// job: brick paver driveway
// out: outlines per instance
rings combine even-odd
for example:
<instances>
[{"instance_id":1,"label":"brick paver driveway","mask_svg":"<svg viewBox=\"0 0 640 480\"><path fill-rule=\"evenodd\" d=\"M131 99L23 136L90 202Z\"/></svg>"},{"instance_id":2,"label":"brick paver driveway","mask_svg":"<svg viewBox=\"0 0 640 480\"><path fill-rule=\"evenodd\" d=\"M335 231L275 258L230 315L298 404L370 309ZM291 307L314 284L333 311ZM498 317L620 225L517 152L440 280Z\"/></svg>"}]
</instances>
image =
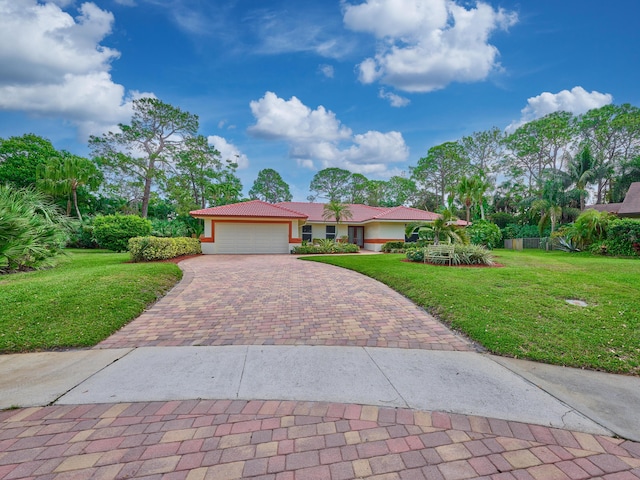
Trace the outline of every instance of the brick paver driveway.
<instances>
[{"instance_id":1,"label":"brick paver driveway","mask_svg":"<svg viewBox=\"0 0 640 480\"><path fill-rule=\"evenodd\" d=\"M452 350L471 350L471 344L451 331L404 297L378 282L354 272L328 265L304 261L288 255L259 255L251 256L229 255L206 255L180 262L184 275L182 282L165 297L134 321L100 344L98 348L153 346L226 345L237 344L290 345L294 344L368 346Z\"/></svg>"},{"instance_id":2,"label":"brick paver driveway","mask_svg":"<svg viewBox=\"0 0 640 480\"><path fill-rule=\"evenodd\" d=\"M37 407L0 411L0 479L81 479L226 480L244 478L259 480L339 480L369 478L380 480L459 480L464 479L521 480L575 479L640 480L640 443L576 432L483 417L362 405L296 401L193 400L179 401ZM327 265L300 261L288 256L203 256L183 262L184 280L151 309L103 343L99 348L174 345L294 344L358 345L457 350L468 350L473 347L405 299L383 285L358 274Z\"/></svg>"}]
</instances>

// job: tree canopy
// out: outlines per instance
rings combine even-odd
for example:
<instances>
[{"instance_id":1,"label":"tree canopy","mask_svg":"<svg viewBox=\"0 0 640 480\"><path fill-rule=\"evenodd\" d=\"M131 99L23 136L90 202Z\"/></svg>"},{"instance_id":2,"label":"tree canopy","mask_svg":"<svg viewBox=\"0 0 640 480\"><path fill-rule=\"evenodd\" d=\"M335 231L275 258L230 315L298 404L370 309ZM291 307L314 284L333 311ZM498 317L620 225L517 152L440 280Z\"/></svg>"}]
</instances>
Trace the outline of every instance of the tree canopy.
<instances>
[{"instance_id":1,"label":"tree canopy","mask_svg":"<svg viewBox=\"0 0 640 480\"><path fill-rule=\"evenodd\" d=\"M99 137L92 136L89 142L94 155L101 166L129 180L129 184L142 188L141 199L141 216L146 219L152 185L164 179L164 171L182 149L189 138L195 136L199 126L198 117L154 98L141 98L133 101L133 116L129 125L119 124L120 132L109 132Z\"/></svg>"},{"instance_id":2,"label":"tree canopy","mask_svg":"<svg viewBox=\"0 0 640 480\"><path fill-rule=\"evenodd\" d=\"M252 187L249 192L250 199L259 199L270 203L287 202L292 201L292 196L290 192L289 185L284 181L279 173L273 169L268 168L259 171L256 179Z\"/></svg>"}]
</instances>

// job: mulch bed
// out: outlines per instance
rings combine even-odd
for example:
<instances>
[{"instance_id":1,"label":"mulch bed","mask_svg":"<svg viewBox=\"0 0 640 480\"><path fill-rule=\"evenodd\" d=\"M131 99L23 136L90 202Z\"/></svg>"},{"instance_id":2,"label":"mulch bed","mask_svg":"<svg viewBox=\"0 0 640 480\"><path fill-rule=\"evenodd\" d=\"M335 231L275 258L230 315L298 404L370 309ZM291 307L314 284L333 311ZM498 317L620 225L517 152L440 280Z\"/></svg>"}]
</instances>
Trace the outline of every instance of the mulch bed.
<instances>
[{"instance_id":1,"label":"mulch bed","mask_svg":"<svg viewBox=\"0 0 640 480\"><path fill-rule=\"evenodd\" d=\"M204 254L196 254L192 255L186 255L172 258L164 260L159 260L156 262L163 263L173 263L177 264L182 261L185 260L196 257L202 256Z\"/></svg>"},{"instance_id":2,"label":"mulch bed","mask_svg":"<svg viewBox=\"0 0 640 480\"><path fill-rule=\"evenodd\" d=\"M495 263L492 265L483 265L479 264L469 265L465 264L455 265L441 264L437 264L426 262L414 262L405 258L400 261L410 263L420 264L438 267L459 268L501 268L505 266L499 263Z\"/></svg>"}]
</instances>

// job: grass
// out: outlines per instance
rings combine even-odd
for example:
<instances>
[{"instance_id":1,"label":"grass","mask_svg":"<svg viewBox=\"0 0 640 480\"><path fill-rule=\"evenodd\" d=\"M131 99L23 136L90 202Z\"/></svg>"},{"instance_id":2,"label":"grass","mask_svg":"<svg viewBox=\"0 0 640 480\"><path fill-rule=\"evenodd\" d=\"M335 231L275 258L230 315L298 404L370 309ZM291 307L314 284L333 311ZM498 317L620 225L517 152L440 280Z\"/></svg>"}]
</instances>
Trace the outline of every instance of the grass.
<instances>
[{"instance_id":1,"label":"grass","mask_svg":"<svg viewBox=\"0 0 640 480\"><path fill-rule=\"evenodd\" d=\"M640 375L640 260L600 257L583 254L529 250L524 252L497 250L496 261L503 264L504 268L457 268L402 262L404 255L373 255L305 258L354 270L381 281L426 309L440 319L496 354L539 361L547 363L636 375ZM588 308L567 304L565 299L577 299L588 303Z\"/></svg>"},{"instance_id":2,"label":"grass","mask_svg":"<svg viewBox=\"0 0 640 480\"><path fill-rule=\"evenodd\" d=\"M174 263L127 263L130 255L94 250L71 250L65 255L58 266L51 269L0 276L0 353L61 349L93 346L139 315L147 307L165 294L182 276L180 269Z\"/></svg>"}]
</instances>

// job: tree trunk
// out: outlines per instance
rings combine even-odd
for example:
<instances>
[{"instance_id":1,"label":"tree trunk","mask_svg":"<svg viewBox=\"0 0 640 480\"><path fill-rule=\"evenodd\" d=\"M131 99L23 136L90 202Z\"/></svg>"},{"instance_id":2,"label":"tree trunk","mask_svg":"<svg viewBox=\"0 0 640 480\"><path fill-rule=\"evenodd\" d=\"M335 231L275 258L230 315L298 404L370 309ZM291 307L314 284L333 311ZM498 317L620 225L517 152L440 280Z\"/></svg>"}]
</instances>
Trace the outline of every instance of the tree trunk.
<instances>
[{"instance_id":1,"label":"tree trunk","mask_svg":"<svg viewBox=\"0 0 640 480\"><path fill-rule=\"evenodd\" d=\"M147 218L148 212L148 207L150 198L150 194L152 181L151 173L149 173L153 171L153 166L151 166L145 180L144 190L143 194L141 212L141 218Z\"/></svg>"},{"instance_id":2,"label":"tree trunk","mask_svg":"<svg viewBox=\"0 0 640 480\"><path fill-rule=\"evenodd\" d=\"M77 215L80 221L81 222L82 222L82 218L81 214L79 210L77 198L77 189L75 188L74 187L72 192L73 194L73 201L76 212Z\"/></svg>"}]
</instances>

